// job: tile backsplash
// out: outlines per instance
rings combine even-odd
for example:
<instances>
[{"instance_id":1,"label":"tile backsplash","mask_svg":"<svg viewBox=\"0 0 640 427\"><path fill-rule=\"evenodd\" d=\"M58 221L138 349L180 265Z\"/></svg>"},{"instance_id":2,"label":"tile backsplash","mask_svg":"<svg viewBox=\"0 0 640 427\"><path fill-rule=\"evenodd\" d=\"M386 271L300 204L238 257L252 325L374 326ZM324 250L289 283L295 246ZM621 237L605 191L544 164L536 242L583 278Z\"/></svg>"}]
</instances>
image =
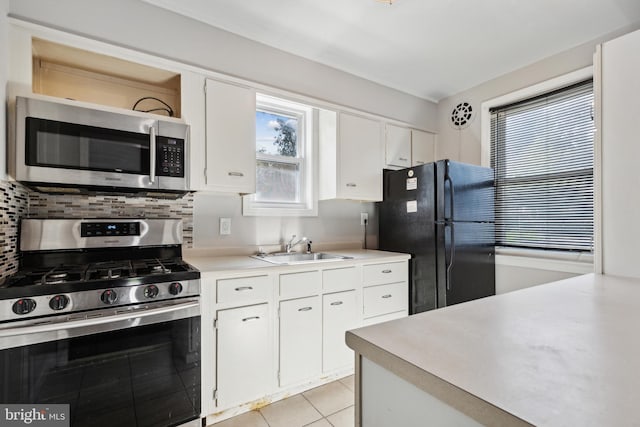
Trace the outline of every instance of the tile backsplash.
<instances>
[{"instance_id":1,"label":"tile backsplash","mask_svg":"<svg viewBox=\"0 0 640 427\"><path fill-rule=\"evenodd\" d=\"M5 277L17 271L18 267L18 232L20 219L26 216L28 212L28 199L29 191L23 186L15 182L0 181L0 278Z\"/></svg>"},{"instance_id":2,"label":"tile backsplash","mask_svg":"<svg viewBox=\"0 0 640 427\"><path fill-rule=\"evenodd\" d=\"M189 193L180 199L164 199L109 195L54 195L29 191L29 198L28 217L35 218L145 218L153 219L176 218L183 219L183 243L185 247L192 247L193 241L193 193Z\"/></svg>"},{"instance_id":3,"label":"tile backsplash","mask_svg":"<svg viewBox=\"0 0 640 427\"><path fill-rule=\"evenodd\" d=\"M153 218L181 218L183 222L183 244L185 248L193 247L193 193L189 193L178 200L109 195L53 195L32 191L17 182L0 181L0 210L1 214L0 233L0 279L13 274L18 269L18 230L20 219L25 217L36 218L134 218L138 217Z\"/></svg>"}]
</instances>

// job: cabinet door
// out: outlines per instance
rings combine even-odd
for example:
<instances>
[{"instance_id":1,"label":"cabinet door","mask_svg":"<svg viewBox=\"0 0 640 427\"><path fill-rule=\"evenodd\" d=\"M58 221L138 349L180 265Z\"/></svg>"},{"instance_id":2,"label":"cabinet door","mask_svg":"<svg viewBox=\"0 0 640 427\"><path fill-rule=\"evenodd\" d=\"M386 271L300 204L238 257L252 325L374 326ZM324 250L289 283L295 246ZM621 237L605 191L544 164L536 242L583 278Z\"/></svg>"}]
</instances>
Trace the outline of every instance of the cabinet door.
<instances>
[{"instance_id":1,"label":"cabinet door","mask_svg":"<svg viewBox=\"0 0 640 427\"><path fill-rule=\"evenodd\" d=\"M323 372L328 372L340 368L345 368L353 365L354 361L354 353L345 343L345 332L358 326L357 322L356 295L356 291L348 291L331 294L323 295L323 358L322 360Z\"/></svg>"},{"instance_id":2,"label":"cabinet door","mask_svg":"<svg viewBox=\"0 0 640 427\"><path fill-rule=\"evenodd\" d=\"M256 111L256 104L255 91L251 89L211 80L206 80L206 189L216 191L238 193L255 193L256 183L255 117Z\"/></svg>"},{"instance_id":3,"label":"cabinet door","mask_svg":"<svg viewBox=\"0 0 640 427\"><path fill-rule=\"evenodd\" d=\"M386 163L388 166L407 167L411 166L411 140L412 132L410 129L388 124L386 126L386 139L385 143Z\"/></svg>"},{"instance_id":4,"label":"cabinet door","mask_svg":"<svg viewBox=\"0 0 640 427\"><path fill-rule=\"evenodd\" d=\"M280 302L280 363L279 367L280 375L280 386L285 386L318 376L321 372L322 338L322 316L319 296L315 296Z\"/></svg>"},{"instance_id":5,"label":"cabinet door","mask_svg":"<svg viewBox=\"0 0 640 427\"><path fill-rule=\"evenodd\" d=\"M257 399L269 394L273 389L274 370L273 357L273 343L268 312L268 303L251 306L219 311L217 315L217 374L218 408L226 408Z\"/></svg>"},{"instance_id":6,"label":"cabinet door","mask_svg":"<svg viewBox=\"0 0 640 427\"><path fill-rule=\"evenodd\" d=\"M412 162L411 166L417 166L435 161L435 156L434 152L435 148L435 135L431 133L421 131L413 129L415 130L411 130L411 136Z\"/></svg>"},{"instance_id":7,"label":"cabinet door","mask_svg":"<svg viewBox=\"0 0 640 427\"><path fill-rule=\"evenodd\" d=\"M339 188L337 192L339 198L372 201L382 201L382 176L384 149L381 131L381 122L348 114L341 113L339 120L339 141L340 149L339 160L340 166L339 170L340 178L337 184Z\"/></svg>"}]
</instances>

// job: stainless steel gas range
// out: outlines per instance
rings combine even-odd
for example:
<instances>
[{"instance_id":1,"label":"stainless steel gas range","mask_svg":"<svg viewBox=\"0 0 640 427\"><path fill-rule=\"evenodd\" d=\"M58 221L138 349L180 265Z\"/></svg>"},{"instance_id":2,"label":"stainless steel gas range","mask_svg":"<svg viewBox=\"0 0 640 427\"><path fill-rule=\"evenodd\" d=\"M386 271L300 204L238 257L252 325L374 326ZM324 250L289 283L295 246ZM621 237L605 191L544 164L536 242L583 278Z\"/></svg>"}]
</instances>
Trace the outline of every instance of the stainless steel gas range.
<instances>
[{"instance_id":1,"label":"stainless steel gas range","mask_svg":"<svg viewBox=\"0 0 640 427\"><path fill-rule=\"evenodd\" d=\"M20 237L21 260L20 271L0 284L0 404L69 404L72 426L118 425L123 426L167 426L180 425L200 418L200 273L181 258L182 224L180 220L104 219L73 220L27 219L22 221Z\"/></svg>"}]
</instances>

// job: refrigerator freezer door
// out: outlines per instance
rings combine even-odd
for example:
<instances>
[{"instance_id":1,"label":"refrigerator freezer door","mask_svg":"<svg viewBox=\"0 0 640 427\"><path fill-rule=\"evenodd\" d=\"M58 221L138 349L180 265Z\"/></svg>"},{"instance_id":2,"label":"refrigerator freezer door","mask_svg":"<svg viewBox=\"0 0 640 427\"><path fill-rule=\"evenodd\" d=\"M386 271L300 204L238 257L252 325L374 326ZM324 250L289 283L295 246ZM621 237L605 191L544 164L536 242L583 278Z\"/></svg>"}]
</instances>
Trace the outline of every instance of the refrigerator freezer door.
<instances>
[{"instance_id":1,"label":"refrigerator freezer door","mask_svg":"<svg viewBox=\"0 0 640 427\"><path fill-rule=\"evenodd\" d=\"M408 253L412 255L409 265L409 310L411 314L436 308L436 268L435 211L434 207L435 191L434 184L435 164L432 163L413 168L396 171L384 171L384 202L378 203L379 227L379 248L383 250Z\"/></svg>"},{"instance_id":2,"label":"refrigerator freezer door","mask_svg":"<svg viewBox=\"0 0 640 427\"><path fill-rule=\"evenodd\" d=\"M494 174L492 169L448 160L436 161L437 187L436 191L437 221L460 221L483 222L494 222Z\"/></svg>"},{"instance_id":3,"label":"refrigerator freezer door","mask_svg":"<svg viewBox=\"0 0 640 427\"><path fill-rule=\"evenodd\" d=\"M443 244L437 254L438 290L438 297L437 306L442 307L472 300L495 294L495 266L494 262L495 252L494 242L495 226L491 223L452 222L437 224L437 240Z\"/></svg>"}]
</instances>

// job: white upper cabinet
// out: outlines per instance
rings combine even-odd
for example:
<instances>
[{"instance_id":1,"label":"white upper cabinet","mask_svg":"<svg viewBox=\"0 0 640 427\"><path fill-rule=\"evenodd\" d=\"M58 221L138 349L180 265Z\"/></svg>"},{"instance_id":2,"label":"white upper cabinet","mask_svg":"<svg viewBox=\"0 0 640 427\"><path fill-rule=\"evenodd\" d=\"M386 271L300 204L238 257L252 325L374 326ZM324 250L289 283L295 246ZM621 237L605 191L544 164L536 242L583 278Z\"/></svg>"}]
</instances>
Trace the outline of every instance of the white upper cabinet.
<instances>
[{"instance_id":1,"label":"white upper cabinet","mask_svg":"<svg viewBox=\"0 0 640 427\"><path fill-rule=\"evenodd\" d=\"M320 200L331 199L348 199L368 201L382 201L382 171L384 163L384 143L382 135L382 125L380 121L344 113L338 113L331 111L321 110L319 114L320 122L319 130L320 144L320 171L319 196Z\"/></svg>"},{"instance_id":2,"label":"white upper cabinet","mask_svg":"<svg viewBox=\"0 0 640 427\"><path fill-rule=\"evenodd\" d=\"M386 161L387 166L396 166L402 168L411 166L412 133L411 129L388 124L386 126L386 143L385 145Z\"/></svg>"},{"instance_id":3,"label":"white upper cabinet","mask_svg":"<svg viewBox=\"0 0 640 427\"><path fill-rule=\"evenodd\" d=\"M204 189L205 181L205 177L204 173L206 164L205 153L205 144L206 140L205 125L204 96L202 89L206 80L203 75L186 71L181 74L181 96L182 116L186 123L190 126L188 170L189 170L189 188L194 191L200 190Z\"/></svg>"},{"instance_id":4,"label":"white upper cabinet","mask_svg":"<svg viewBox=\"0 0 640 427\"><path fill-rule=\"evenodd\" d=\"M434 152L435 148L435 134L413 129L411 131L411 166L417 166L435 161L435 156Z\"/></svg>"},{"instance_id":5,"label":"white upper cabinet","mask_svg":"<svg viewBox=\"0 0 640 427\"><path fill-rule=\"evenodd\" d=\"M435 145L435 134L414 129L387 124L385 132L385 153L386 167L393 169L403 168L417 166L427 163L433 162L435 159L434 153Z\"/></svg>"},{"instance_id":6,"label":"white upper cabinet","mask_svg":"<svg viewBox=\"0 0 640 427\"><path fill-rule=\"evenodd\" d=\"M206 189L213 191L247 194L255 193L256 185L255 119L256 111L256 98L254 89L207 79L206 87Z\"/></svg>"}]
</instances>

